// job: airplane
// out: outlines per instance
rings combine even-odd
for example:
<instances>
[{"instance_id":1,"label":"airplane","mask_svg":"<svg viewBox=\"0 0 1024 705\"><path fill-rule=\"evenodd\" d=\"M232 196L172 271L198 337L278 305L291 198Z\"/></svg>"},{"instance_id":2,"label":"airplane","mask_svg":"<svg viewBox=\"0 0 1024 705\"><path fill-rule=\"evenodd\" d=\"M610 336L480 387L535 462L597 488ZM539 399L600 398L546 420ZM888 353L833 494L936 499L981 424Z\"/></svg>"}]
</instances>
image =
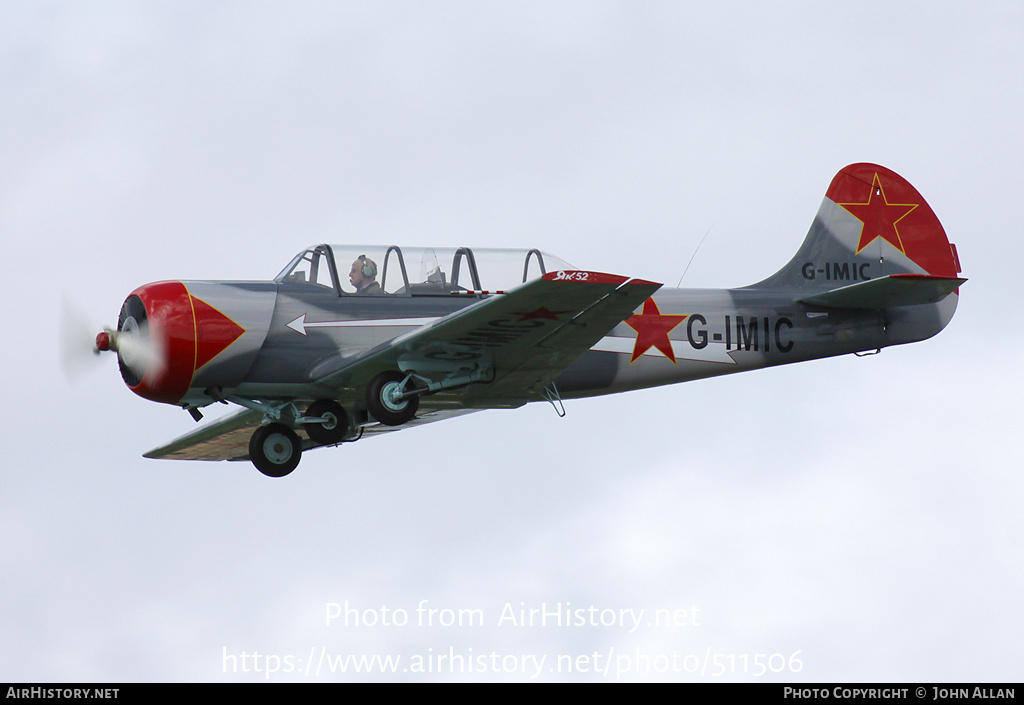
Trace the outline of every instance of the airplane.
<instances>
[{"instance_id":1,"label":"airplane","mask_svg":"<svg viewBox=\"0 0 1024 705\"><path fill-rule=\"evenodd\" d=\"M251 461L262 474L278 478L293 472L304 452L485 409L515 408L530 402L548 401L564 416L563 400L609 394L845 354L873 354L885 347L924 340L942 331L954 314L963 282L958 255L930 206L910 183L886 167L861 162L841 169L832 180L803 243L787 265L759 283L734 289L673 289L644 279L578 269L543 251L322 244L303 250L271 281L161 281L136 288L123 303L116 326L97 334L93 352L116 352L122 378L131 391L146 399L182 407L198 422L210 404L238 406L232 413L144 454L144 458Z\"/></svg>"}]
</instances>

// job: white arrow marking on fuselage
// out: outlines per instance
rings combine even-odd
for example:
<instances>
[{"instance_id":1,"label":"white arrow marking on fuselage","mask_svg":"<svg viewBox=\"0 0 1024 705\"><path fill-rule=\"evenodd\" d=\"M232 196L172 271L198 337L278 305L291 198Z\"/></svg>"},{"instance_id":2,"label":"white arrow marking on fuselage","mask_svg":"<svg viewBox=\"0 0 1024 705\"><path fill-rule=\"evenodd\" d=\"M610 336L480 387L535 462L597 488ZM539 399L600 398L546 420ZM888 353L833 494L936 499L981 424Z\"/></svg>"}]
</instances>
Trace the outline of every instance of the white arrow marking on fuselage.
<instances>
[{"instance_id":1,"label":"white arrow marking on fuselage","mask_svg":"<svg viewBox=\"0 0 1024 705\"><path fill-rule=\"evenodd\" d=\"M307 335L306 328L319 328L368 327L418 327L434 321L436 317L426 318L371 319L354 319L335 321L327 321L307 322L305 312L287 324L287 327L303 335Z\"/></svg>"}]
</instances>

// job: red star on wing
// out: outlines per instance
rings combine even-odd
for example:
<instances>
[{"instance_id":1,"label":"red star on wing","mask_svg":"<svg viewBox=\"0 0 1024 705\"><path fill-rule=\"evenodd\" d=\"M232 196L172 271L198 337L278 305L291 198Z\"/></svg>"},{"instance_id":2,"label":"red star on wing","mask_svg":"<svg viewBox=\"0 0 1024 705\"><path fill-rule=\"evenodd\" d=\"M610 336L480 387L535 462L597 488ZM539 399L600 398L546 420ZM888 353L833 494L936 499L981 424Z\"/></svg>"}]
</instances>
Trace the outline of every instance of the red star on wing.
<instances>
[{"instance_id":1,"label":"red star on wing","mask_svg":"<svg viewBox=\"0 0 1024 705\"><path fill-rule=\"evenodd\" d=\"M652 297L644 302L642 314L636 314L625 320L626 324L637 331L637 337L630 363L636 361L644 352L653 347L661 352L675 364L676 360L668 334L685 319L688 315L662 315Z\"/></svg>"},{"instance_id":2,"label":"red star on wing","mask_svg":"<svg viewBox=\"0 0 1024 705\"><path fill-rule=\"evenodd\" d=\"M896 225L920 204L890 204L887 199L879 177L876 172L869 194L868 201L864 203L842 203L838 204L864 223L862 229L856 252L860 252L869 244L880 237L887 241L902 253L906 253Z\"/></svg>"},{"instance_id":3,"label":"red star on wing","mask_svg":"<svg viewBox=\"0 0 1024 705\"><path fill-rule=\"evenodd\" d=\"M531 312L511 312L511 315L519 316L519 322L538 319L559 321L558 315L569 313L569 311L552 311L543 306Z\"/></svg>"}]
</instances>

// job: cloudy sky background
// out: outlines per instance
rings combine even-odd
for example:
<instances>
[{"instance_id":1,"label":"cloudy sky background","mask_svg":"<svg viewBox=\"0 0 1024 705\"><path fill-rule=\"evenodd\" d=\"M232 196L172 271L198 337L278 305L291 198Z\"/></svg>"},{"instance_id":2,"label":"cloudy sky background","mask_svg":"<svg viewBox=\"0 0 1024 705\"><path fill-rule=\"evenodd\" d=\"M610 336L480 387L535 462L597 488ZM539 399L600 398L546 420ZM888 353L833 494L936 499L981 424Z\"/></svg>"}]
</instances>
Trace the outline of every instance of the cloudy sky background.
<instances>
[{"instance_id":1,"label":"cloudy sky background","mask_svg":"<svg viewBox=\"0 0 1024 705\"><path fill-rule=\"evenodd\" d=\"M1020 3L348 2L7 2L0 4L0 235L4 254L3 491L0 495L0 681L259 681L266 662L242 661L242 653L293 659L273 680L529 680L533 671L416 674L405 669L425 655L548 657L540 680L606 680L641 655L624 680L1020 681L1024 584L1020 294L1024 12ZM568 404L564 420L547 405L485 413L307 455L293 476L274 482L244 464L147 461L140 454L194 427L187 413L138 399L124 387L111 359L71 385L59 369L57 331L63 294L94 328L113 322L128 291L154 279L270 279L300 248L320 242L542 248L584 268L675 283L706 232L685 284L738 287L773 273L797 248L835 171L856 161L878 161L906 177L925 195L958 248L967 282L956 318L938 338L864 359L849 357ZM640 629L497 625L504 606L646 610ZM400 657L398 674L304 673L321 648L325 654ZM361 610L406 610L406 627L325 625L326 605L346 602ZM436 608L481 610L483 627L418 627L419 601ZM657 608L696 614L696 624L659 628L648 623ZM756 675L756 654L778 654L770 664L783 672ZM684 672L657 672L675 653ZM574 672L550 670L566 654Z\"/></svg>"}]
</instances>

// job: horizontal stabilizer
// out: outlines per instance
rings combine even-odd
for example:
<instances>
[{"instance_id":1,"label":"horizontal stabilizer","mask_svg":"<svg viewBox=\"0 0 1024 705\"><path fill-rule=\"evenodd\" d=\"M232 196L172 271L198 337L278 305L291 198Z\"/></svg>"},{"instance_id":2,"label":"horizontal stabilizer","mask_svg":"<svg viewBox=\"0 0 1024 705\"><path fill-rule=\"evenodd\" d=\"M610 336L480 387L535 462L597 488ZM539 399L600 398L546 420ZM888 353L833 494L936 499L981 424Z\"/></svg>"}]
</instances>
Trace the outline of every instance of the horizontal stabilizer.
<instances>
[{"instance_id":1,"label":"horizontal stabilizer","mask_svg":"<svg viewBox=\"0 0 1024 705\"><path fill-rule=\"evenodd\" d=\"M963 278L918 274L894 274L857 283L799 299L797 302L817 307L847 309L866 309L877 310L893 307L935 303L944 299L967 280Z\"/></svg>"}]
</instances>

